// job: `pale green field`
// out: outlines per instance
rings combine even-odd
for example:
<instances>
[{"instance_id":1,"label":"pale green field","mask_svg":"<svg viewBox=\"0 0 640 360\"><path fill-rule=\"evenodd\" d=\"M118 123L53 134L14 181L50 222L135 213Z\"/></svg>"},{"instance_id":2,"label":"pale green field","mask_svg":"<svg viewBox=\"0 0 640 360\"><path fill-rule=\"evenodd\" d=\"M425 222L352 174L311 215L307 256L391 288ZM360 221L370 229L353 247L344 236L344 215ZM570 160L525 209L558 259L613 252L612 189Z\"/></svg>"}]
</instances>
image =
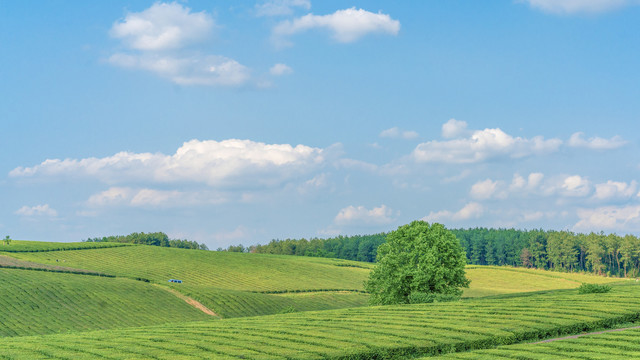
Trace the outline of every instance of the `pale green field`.
<instances>
[{"instance_id":1,"label":"pale green field","mask_svg":"<svg viewBox=\"0 0 640 360\"><path fill-rule=\"evenodd\" d=\"M598 276L575 273L564 273L533 269L490 266L467 266L466 273L467 278L471 280L470 288L464 290L463 297L476 297L537 291L561 289L568 289L577 288L582 283L596 283L600 284L624 281L631 281L618 278L610 278Z\"/></svg>"}]
</instances>

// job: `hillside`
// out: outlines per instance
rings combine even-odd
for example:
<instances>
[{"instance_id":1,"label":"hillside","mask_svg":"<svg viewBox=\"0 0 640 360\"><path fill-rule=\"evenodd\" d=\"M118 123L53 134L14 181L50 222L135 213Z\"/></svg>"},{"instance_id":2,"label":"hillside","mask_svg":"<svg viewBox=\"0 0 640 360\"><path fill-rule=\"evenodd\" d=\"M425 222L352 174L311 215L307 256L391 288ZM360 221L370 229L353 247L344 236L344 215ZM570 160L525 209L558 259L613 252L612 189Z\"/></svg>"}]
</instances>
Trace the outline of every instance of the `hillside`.
<instances>
[{"instance_id":1,"label":"hillside","mask_svg":"<svg viewBox=\"0 0 640 360\"><path fill-rule=\"evenodd\" d=\"M154 283L169 286L199 301L223 317L251 316L296 311L331 309L366 305L367 295L362 293L364 281L368 275L370 264L331 259L202 251L138 245L131 246L85 250L76 250L49 252L9 253L4 254L20 260L49 265L63 264L67 267L89 270L133 279L142 278ZM169 284L168 279L183 279L183 284Z\"/></svg>"},{"instance_id":2,"label":"hillside","mask_svg":"<svg viewBox=\"0 0 640 360\"><path fill-rule=\"evenodd\" d=\"M138 281L126 279L15 269L0 269L0 336L15 336L129 327L156 324L209 320L210 317L192 307L168 292Z\"/></svg>"},{"instance_id":3,"label":"hillside","mask_svg":"<svg viewBox=\"0 0 640 360\"><path fill-rule=\"evenodd\" d=\"M69 358L82 359L105 357L116 359L142 358L175 359L213 358L220 359L332 359L407 358L488 348L501 344L510 344L607 327L640 319L640 286L631 283L627 286L618 285L608 294L580 294L575 290L559 290L533 295L474 299L449 303L373 307L288 314L106 331L100 331L48 336L4 339L0 346L3 355L13 359Z\"/></svg>"}]
</instances>

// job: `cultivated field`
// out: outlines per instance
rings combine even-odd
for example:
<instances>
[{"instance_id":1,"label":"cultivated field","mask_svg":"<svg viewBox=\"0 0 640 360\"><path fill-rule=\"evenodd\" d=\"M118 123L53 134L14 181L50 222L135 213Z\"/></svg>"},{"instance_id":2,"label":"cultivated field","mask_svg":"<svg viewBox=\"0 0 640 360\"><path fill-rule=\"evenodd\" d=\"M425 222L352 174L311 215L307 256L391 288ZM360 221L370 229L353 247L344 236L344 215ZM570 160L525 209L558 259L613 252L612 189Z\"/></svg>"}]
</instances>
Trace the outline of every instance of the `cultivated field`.
<instances>
[{"instance_id":1,"label":"cultivated field","mask_svg":"<svg viewBox=\"0 0 640 360\"><path fill-rule=\"evenodd\" d=\"M0 336L16 336L127 327L201 320L205 320L210 317L195 309L168 292L138 281L126 279L15 269L0 269Z\"/></svg>"},{"instance_id":2,"label":"cultivated field","mask_svg":"<svg viewBox=\"0 0 640 360\"><path fill-rule=\"evenodd\" d=\"M148 358L165 359L334 359L403 358L477 349L575 333L640 319L640 286L634 285L619 285L607 294L580 294L575 290L551 291L547 293L502 298L476 299L447 303L398 306L370 307L254 317L126 329L34 337L6 338L0 344L2 356L15 359L89 359L99 357L114 359Z\"/></svg>"}]
</instances>

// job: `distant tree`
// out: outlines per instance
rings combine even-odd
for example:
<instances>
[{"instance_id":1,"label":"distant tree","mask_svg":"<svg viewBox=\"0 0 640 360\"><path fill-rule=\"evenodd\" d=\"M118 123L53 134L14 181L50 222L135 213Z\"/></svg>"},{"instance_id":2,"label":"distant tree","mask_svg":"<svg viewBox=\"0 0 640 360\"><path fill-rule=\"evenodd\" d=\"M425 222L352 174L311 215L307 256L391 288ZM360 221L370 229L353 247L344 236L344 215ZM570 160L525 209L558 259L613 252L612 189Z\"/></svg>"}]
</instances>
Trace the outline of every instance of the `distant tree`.
<instances>
[{"instance_id":1,"label":"distant tree","mask_svg":"<svg viewBox=\"0 0 640 360\"><path fill-rule=\"evenodd\" d=\"M532 257L530 250L526 248L523 248L520 255L521 262L522 266L528 268L533 266L531 259Z\"/></svg>"},{"instance_id":2,"label":"distant tree","mask_svg":"<svg viewBox=\"0 0 640 360\"><path fill-rule=\"evenodd\" d=\"M468 287L469 281L465 276L466 257L459 242L451 232L445 229L443 225L436 223L431 225L423 221L415 221L407 225L401 226L387 235L387 241L378 248L377 263L365 285L366 290L371 294L369 303L377 305L415 303L432 301L439 296L452 297L459 297L462 293L462 287Z\"/></svg>"},{"instance_id":3,"label":"distant tree","mask_svg":"<svg viewBox=\"0 0 640 360\"><path fill-rule=\"evenodd\" d=\"M7 235L4 239L4 241L5 245L9 245L11 243L12 239L11 240L10 236Z\"/></svg>"}]
</instances>

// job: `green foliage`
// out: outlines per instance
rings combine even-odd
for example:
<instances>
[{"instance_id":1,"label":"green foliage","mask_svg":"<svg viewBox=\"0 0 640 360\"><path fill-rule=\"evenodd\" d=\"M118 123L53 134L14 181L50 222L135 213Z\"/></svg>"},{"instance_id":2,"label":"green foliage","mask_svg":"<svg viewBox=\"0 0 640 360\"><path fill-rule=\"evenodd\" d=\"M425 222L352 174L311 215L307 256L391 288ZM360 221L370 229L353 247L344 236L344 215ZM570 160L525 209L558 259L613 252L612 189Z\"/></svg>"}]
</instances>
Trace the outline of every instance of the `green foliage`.
<instances>
[{"instance_id":1,"label":"green foliage","mask_svg":"<svg viewBox=\"0 0 640 360\"><path fill-rule=\"evenodd\" d=\"M478 299L454 302L413 305L387 306L299 313L157 326L20 338L4 338L0 344L0 355L10 359L33 359L56 358L77 359L106 358L129 359L182 359L205 358L228 359L397 359L439 355L458 351L461 358L476 359L505 358L521 358L550 359L563 358L564 352L555 357L553 351L540 352L537 356L488 356L494 347L612 327L625 322L638 320L640 315L640 286L627 286L616 286L616 291L603 294L599 302L590 297L575 296L577 290L557 291L534 295ZM636 356L621 348L610 353L610 358L627 358ZM638 331L619 339L638 344ZM483 356L465 356L462 351L488 349L481 352ZM581 358L603 358L594 355L581 353ZM519 347L534 347L539 345L523 344ZM613 347L620 342L611 342Z\"/></svg>"},{"instance_id":2,"label":"green foliage","mask_svg":"<svg viewBox=\"0 0 640 360\"><path fill-rule=\"evenodd\" d=\"M139 326L184 321L207 320L208 316L190 306L174 295L150 285L127 279L66 274L53 272L11 269L0 269L0 334L0 338L4 336L18 336L64 332L69 331L104 329L132 326Z\"/></svg>"},{"instance_id":3,"label":"green foliage","mask_svg":"<svg viewBox=\"0 0 640 360\"><path fill-rule=\"evenodd\" d=\"M431 302L436 298L428 298L428 294L437 294L460 297L462 293L461 288L468 287L469 282L465 277L465 268L466 258L455 236L440 224L435 223L431 225L423 221L415 221L410 224L402 226L387 235L387 241L378 248L378 262L365 285L366 290L371 293L370 303L376 305L403 304L424 300Z\"/></svg>"},{"instance_id":4,"label":"green foliage","mask_svg":"<svg viewBox=\"0 0 640 360\"><path fill-rule=\"evenodd\" d=\"M12 240L10 236L8 234L6 237L5 235L4 241L3 239L5 245L10 245L10 244Z\"/></svg>"},{"instance_id":5,"label":"green foliage","mask_svg":"<svg viewBox=\"0 0 640 360\"><path fill-rule=\"evenodd\" d=\"M143 232L139 233L136 232L125 236L120 235L116 236L110 236L99 238L89 238L84 241L87 242L107 242L124 243L148 245L164 247L168 247L188 249L192 249L209 250L205 244L200 244L194 241L179 239L170 239L167 234L162 232L146 233Z\"/></svg>"},{"instance_id":6,"label":"green foliage","mask_svg":"<svg viewBox=\"0 0 640 360\"><path fill-rule=\"evenodd\" d=\"M350 301L335 301L332 306L326 306L317 301L306 302L306 298L296 302L282 297L256 294L252 292L273 292L316 291L326 289L358 291L364 290L362 284L367 277L369 270L361 267L337 266L362 264L341 260L271 255L188 250L162 247L140 245L113 248L52 253L15 253L11 255L22 260L53 265L60 265L110 274L122 277L146 279L153 283L166 285L168 279L180 279L185 282L173 288L198 300L223 317L260 315L277 313L281 308L292 305L299 310L309 310L364 305L367 295L361 294L356 301L351 301L354 297L350 294L335 293L335 298L344 297Z\"/></svg>"},{"instance_id":7,"label":"green foliage","mask_svg":"<svg viewBox=\"0 0 640 360\"><path fill-rule=\"evenodd\" d=\"M580 287L578 289L580 294L599 293L606 293L610 291L611 291L611 286L603 284L596 284L582 283Z\"/></svg>"},{"instance_id":8,"label":"green foliage","mask_svg":"<svg viewBox=\"0 0 640 360\"><path fill-rule=\"evenodd\" d=\"M58 251L77 250L92 249L116 247L130 246L132 244L114 243L106 242L98 243L76 242L65 243L59 242L26 241L20 240L11 240L11 247L0 247L0 253L4 252L7 253L34 252L45 252Z\"/></svg>"}]
</instances>

